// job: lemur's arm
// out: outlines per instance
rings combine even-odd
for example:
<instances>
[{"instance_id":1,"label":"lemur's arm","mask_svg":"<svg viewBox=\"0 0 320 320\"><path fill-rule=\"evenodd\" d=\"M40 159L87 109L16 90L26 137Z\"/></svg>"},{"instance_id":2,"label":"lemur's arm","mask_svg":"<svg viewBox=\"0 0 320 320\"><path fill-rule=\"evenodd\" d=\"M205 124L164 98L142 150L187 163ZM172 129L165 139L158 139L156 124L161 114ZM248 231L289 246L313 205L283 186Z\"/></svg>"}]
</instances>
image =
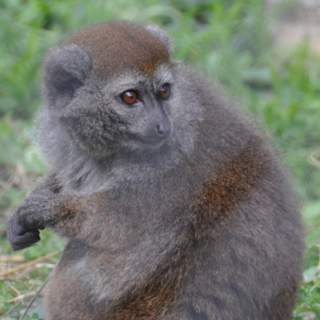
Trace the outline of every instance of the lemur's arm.
<instances>
[{"instance_id":1,"label":"lemur's arm","mask_svg":"<svg viewBox=\"0 0 320 320\"><path fill-rule=\"evenodd\" d=\"M7 235L13 249L18 250L25 248L35 243L40 240L39 233L39 229L43 229L46 227L54 226L58 222L65 216L66 212L64 204L68 199L62 191L62 188L54 175L47 175L29 195L11 217L8 222Z\"/></svg>"}]
</instances>

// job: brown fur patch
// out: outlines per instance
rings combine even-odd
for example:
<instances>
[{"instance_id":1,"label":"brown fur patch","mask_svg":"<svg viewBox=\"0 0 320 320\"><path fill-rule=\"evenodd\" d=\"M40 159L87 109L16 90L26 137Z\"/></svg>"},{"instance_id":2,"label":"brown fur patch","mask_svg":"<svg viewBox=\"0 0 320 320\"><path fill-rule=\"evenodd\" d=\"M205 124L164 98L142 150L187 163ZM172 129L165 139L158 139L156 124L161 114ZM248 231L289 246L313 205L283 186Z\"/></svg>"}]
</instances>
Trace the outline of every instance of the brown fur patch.
<instances>
[{"instance_id":1,"label":"brown fur patch","mask_svg":"<svg viewBox=\"0 0 320 320\"><path fill-rule=\"evenodd\" d=\"M218 170L219 174L206 183L194 204L197 214L196 218L198 223L205 225L213 221L215 222L220 219L229 215L236 206L242 201L249 197L250 193L258 186L262 177L266 175L268 170L270 170L270 157L267 151L261 147L258 141L248 145L245 149L241 151L237 157L224 165Z\"/></svg>"},{"instance_id":2,"label":"brown fur patch","mask_svg":"<svg viewBox=\"0 0 320 320\"><path fill-rule=\"evenodd\" d=\"M86 199L82 200L79 198L73 198L75 199L70 199L63 201L61 205L58 210L59 210L59 219L55 225L56 230L62 230L63 234L69 236L69 237L77 235L80 232L82 224L85 219L85 209L88 202Z\"/></svg>"},{"instance_id":3,"label":"brown fur patch","mask_svg":"<svg viewBox=\"0 0 320 320\"><path fill-rule=\"evenodd\" d=\"M110 319L117 320L152 320L161 319L166 314L177 298L176 296L183 281L182 280L186 272L187 261L183 257L176 266L172 266L156 276L154 280L147 283L145 287L122 303L115 309L109 313Z\"/></svg>"},{"instance_id":4,"label":"brown fur patch","mask_svg":"<svg viewBox=\"0 0 320 320\"><path fill-rule=\"evenodd\" d=\"M105 79L111 75L118 74L127 69L135 69L147 75L151 76L159 64L169 61L169 52L163 43L144 28L144 27L137 24L126 22L108 22L89 27L71 36L65 43L70 44L76 44L88 52L93 60L93 68L96 75Z\"/></svg>"}]
</instances>

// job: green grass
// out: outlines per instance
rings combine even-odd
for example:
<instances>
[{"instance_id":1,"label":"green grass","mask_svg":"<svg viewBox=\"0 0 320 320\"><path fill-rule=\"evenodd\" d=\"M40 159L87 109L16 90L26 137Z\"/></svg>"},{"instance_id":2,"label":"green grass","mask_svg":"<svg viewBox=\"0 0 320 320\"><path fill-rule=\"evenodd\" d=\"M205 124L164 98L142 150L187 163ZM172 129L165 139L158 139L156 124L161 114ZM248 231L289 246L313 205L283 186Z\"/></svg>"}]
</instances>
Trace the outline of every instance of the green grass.
<instances>
[{"instance_id":1,"label":"green grass","mask_svg":"<svg viewBox=\"0 0 320 320\"><path fill-rule=\"evenodd\" d=\"M300 196L306 228L306 254L304 279L295 313L295 320L320 319L320 262L319 255L320 233L320 164L319 127L320 111L320 58L309 51L308 44L304 43L289 52L280 52L273 48L266 16L263 11L263 1L255 0L210 0L134 1L125 0L109 1L80 1L2 0L0 4L0 156L0 258L14 255L5 238L5 218L20 202L35 181L45 170L41 156L32 142L34 133L32 118L41 104L40 93L41 65L45 52L65 35L85 25L112 19L129 19L142 22L152 22L164 26L175 42L175 57L193 65L212 79L220 82L234 101L253 114L271 134L294 178L295 188ZM28 300L15 300L18 296L32 292L44 282L58 257L54 256L35 265L26 272L13 273L9 279L0 280L0 319L17 319L26 306ZM0 262L0 272L58 251L64 246L62 240L46 230L42 235L43 240L35 246L18 253L23 262ZM39 310L31 309L29 319L39 319Z\"/></svg>"}]
</instances>

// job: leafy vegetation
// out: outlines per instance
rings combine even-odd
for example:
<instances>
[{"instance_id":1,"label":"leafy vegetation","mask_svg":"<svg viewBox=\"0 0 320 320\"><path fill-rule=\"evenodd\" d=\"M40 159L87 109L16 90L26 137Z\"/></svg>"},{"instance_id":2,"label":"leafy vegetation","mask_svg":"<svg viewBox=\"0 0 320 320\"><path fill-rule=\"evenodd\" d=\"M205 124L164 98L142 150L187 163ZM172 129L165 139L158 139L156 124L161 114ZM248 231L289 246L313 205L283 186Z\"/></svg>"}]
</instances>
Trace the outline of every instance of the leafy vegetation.
<instances>
[{"instance_id":1,"label":"leafy vegetation","mask_svg":"<svg viewBox=\"0 0 320 320\"><path fill-rule=\"evenodd\" d=\"M89 1L1 0L0 5L0 144L0 271L0 319L19 319L34 292L44 282L58 257L57 251L61 250L64 242L48 231L42 233L43 242L14 255L5 239L5 218L18 204L34 182L36 177L45 172L45 166L37 148L33 143L34 136L32 120L41 103L40 94L41 64L46 51L68 33L89 24L112 19L128 19L143 22L151 22L163 25L175 41L175 57L193 65L212 79L219 81L234 101L253 114L271 134L293 176L295 187L301 199L307 235L307 247L304 280L295 314L295 320L320 319L320 266L319 261L320 225L320 127L318 123L320 116L320 58L309 51L307 42L288 52L280 52L273 46L267 18L262 0L163 0L131 1L127 0L107 1ZM41 311L33 307L25 319L42 319Z\"/></svg>"}]
</instances>

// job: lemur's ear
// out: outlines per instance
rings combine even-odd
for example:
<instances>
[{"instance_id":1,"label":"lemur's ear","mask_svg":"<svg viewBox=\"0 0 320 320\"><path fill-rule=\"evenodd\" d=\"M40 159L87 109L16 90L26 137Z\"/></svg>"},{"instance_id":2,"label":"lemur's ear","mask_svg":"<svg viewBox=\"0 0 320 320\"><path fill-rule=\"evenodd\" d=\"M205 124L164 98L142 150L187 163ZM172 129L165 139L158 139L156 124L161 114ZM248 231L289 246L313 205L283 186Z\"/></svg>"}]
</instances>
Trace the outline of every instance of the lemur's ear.
<instances>
[{"instance_id":1,"label":"lemur's ear","mask_svg":"<svg viewBox=\"0 0 320 320\"><path fill-rule=\"evenodd\" d=\"M169 53L171 53L173 48L172 47L172 43L167 33L157 25L148 25L146 28L150 33L161 41L166 47Z\"/></svg>"},{"instance_id":2,"label":"lemur's ear","mask_svg":"<svg viewBox=\"0 0 320 320\"><path fill-rule=\"evenodd\" d=\"M85 80L88 76L92 67L92 63L88 54L78 46L73 44L53 49L49 54L44 65L44 95L48 102L49 106L62 107L68 104L74 95L77 89L82 86Z\"/></svg>"}]
</instances>

